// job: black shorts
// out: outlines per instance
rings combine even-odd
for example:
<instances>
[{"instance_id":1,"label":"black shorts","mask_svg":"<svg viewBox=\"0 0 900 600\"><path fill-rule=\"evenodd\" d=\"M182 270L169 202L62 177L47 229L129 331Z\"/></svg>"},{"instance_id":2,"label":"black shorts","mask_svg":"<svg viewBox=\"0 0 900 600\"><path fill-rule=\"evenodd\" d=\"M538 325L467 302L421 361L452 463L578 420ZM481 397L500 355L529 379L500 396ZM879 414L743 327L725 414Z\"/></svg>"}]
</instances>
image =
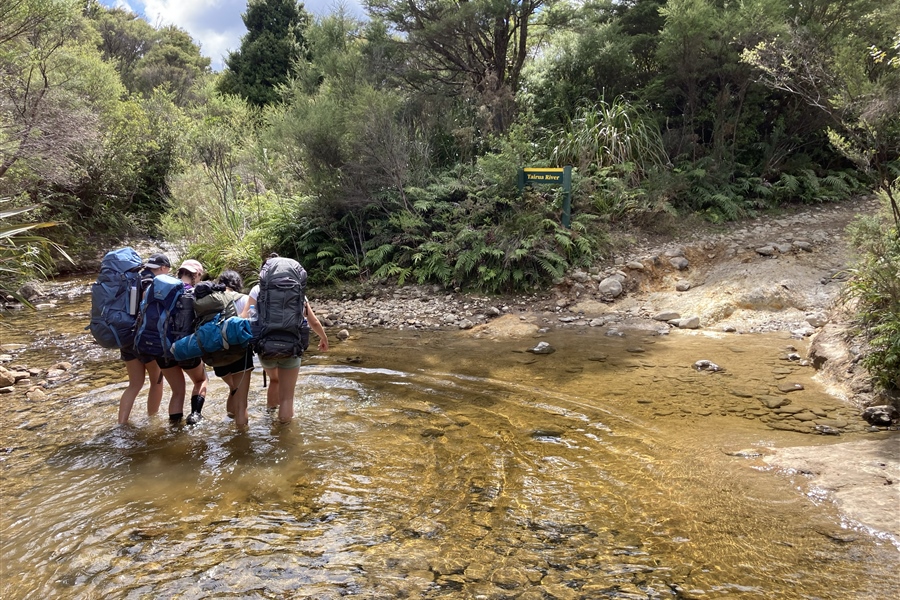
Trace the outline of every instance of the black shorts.
<instances>
[{"instance_id":1,"label":"black shorts","mask_svg":"<svg viewBox=\"0 0 900 600\"><path fill-rule=\"evenodd\" d=\"M173 359L162 357L157 357L156 361L160 368L163 369L172 368L177 366L182 368L184 370L189 370L194 368L203 363L200 357L183 361L177 361Z\"/></svg>"},{"instance_id":2,"label":"black shorts","mask_svg":"<svg viewBox=\"0 0 900 600\"><path fill-rule=\"evenodd\" d=\"M121 360L125 361L136 360L134 359L140 360L141 363L145 365L156 360L155 357L143 355L137 353L132 349L120 349L120 356Z\"/></svg>"},{"instance_id":3,"label":"black shorts","mask_svg":"<svg viewBox=\"0 0 900 600\"><path fill-rule=\"evenodd\" d=\"M214 367L214 372L216 376L221 377L232 374L243 372L254 368L253 355L252 348L248 346L247 351L245 355L232 363L227 365Z\"/></svg>"}]
</instances>

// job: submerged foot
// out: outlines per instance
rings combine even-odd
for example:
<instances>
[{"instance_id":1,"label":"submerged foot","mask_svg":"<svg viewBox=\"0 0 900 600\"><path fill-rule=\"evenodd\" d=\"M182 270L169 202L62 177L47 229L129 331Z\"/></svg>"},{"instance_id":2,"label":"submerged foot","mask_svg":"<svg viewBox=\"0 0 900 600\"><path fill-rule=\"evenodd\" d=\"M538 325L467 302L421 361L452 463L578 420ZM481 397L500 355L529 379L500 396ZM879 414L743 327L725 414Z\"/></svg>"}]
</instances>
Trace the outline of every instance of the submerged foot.
<instances>
[{"instance_id":1,"label":"submerged foot","mask_svg":"<svg viewBox=\"0 0 900 600\"><path fill-rule=\"evenodd\" d=\"M202 418L201 412L205 401L205 397L201 395L193 395L191 398L191 413L187 419L187 425L193 425L199 422Z\"/></svg>"}]
</instances>

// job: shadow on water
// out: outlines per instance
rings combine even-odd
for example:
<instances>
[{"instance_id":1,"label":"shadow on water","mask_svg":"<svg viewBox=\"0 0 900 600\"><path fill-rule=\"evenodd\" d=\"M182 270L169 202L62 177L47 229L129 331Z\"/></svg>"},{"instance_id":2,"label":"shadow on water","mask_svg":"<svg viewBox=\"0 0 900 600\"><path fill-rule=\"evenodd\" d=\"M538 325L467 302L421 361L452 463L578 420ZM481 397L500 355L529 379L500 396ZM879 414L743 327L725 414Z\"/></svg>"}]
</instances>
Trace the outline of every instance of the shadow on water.
<instances>
[{"instance_id":1,"label":"shadow on water","mask_svg":"<svg viewBox=\"0 0 900 600\"><path fill-rule=\"evenodd\" d=\"M721 450L794 442L809 435L773 429L757 398L769 396L785 378L806 385L794 397L836 418L840 403L821 392L808 373L782 359L790 340L777 336L658 336L642 331L618 337L599 330L550 332L542 338L557 349L548 356L524 352L538 340L490 340L453 332L361 331L326 355L310 356L301 370L294 423L280 426L266 410L260 371L252 375L250 428L238 431L224 414L225 386L212 376L205 420L195 427L170 426L165 418L140 414L146 391L137 399L132 426L113 427L124 373L114 353L92 349L82 331L87 311L76 300L48 320L56 333L45 338L21 324L17 335L29 345L15 359L43 366L62 359L74 362L70 378L50 389L49 400L33 403L19 393L8 398L2 433L0 543L2 598L341 598L850 598L888 598L900 583L895 546L846 524L831 505L806 497L750 459L728 456ZM723 364L724 373L700 373L690 366L701 357Z\"/></svg>"}]
</instances>

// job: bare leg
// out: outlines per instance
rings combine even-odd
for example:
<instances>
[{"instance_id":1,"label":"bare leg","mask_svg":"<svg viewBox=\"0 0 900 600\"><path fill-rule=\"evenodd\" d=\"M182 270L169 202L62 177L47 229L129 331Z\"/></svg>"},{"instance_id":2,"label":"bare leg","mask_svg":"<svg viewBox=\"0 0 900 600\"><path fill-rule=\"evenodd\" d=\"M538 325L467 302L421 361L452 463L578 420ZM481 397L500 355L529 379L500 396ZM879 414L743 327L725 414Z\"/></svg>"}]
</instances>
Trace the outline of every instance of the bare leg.
<instances>
[{"instance_id":1,"label":"bare leg","mask_svg":"<svg viewBox=\"0 0 900 600\"><path fill-rule=\"evenodd\" d=\"M299 366L292 369L285 369L277 368L276 371L279 371L279 421L283 423L288 423L292 420L294 413L294 402L295 388L299 373Z\"/></svg>"},{"instance_id":2,"label":"bare leg","mask_svg":"<svg viewBox=\"0 0 900 600\"><path fill-rule=\"evenodd\" d=\"M191 395L197 395L205 397L207 392L208 378L204 364L201 362L198 366L185 371L192 380L193 384Z\"/></svg>"},{"instance_id":3,"label":"bare leg","mask_svg":"<svg viewBox=\"0 0 900 600\"><path fill-rule=\"evenodd\" d=\"M131 413L135 399L142 388L144 383L144 375L145 371L144 366L138 359L132 359L125 362L127 372L129 381L128 385L123 392L119 402L118 419L118 424L123 424L127 423Z\"/></svg>"},{"instance_id":4,"label":"bare leg","mask_svg":"<svg viewBox=\"0 0 900 600\"><path fill-rule=\"evenodd\" d=\"M269 379L269 384L267 390L267 409L277 409L280 403L279 392L279 369L264 369Z\"/></svg>"},{"instance_id":5,"label":"bare leg","mask_svg":"<svg viewBox=\"0 0 900 600\"><path fill-rule=\"evenodd\" d=\"M147 406L148 415L152 416L158 413L162 398L164 389L162 381L162 374L158 365L154 360L144 365L150 380L150 385L148 393Z\"/></svg>"},{"instance_id":6,"label":"bare leg","mask_svg":"<svg viewBox=\"0 0 900 600\"><path fill-rule=\"evenodd\" d=\"M186 387L183 370L177 366L161 370L172 391L172 395L170 399L168 411L171 419L172 415L183 415Z\"/></svg>"},{"instance_id":7,"label":"bare leg","mask_svg":"<svg viewBox=\"0 0 900 600\"><path fill-rule=\"evenodd\" d=\"M229 412L234 416L236 425L241 426L247 425L249 421L248 408L248 400L251 377L251 370L247 370L242 372L231 374L229 380L227 380L230 390L230 395L228 401Z\"/></svg>"},{"instance_id":8,"label":"bare leg","mask_svg":"<svg viewBox=\"0 0 900 600\"><path fill-rule=\"evenodd\" d=\"M238 378L241 374L239 373L235 374L231 373L220 378L229 386L229 395L226 401L226 413L230 418L234 418L235 412L234 400L235 390L238 384Z\"/></svg>"},{"instance_id":9,"label":"bare leg","mask_svg":"<svg viewBox=\"0 0 900 600\"><path fill-rule=\"evenodd\" d=\"M201 361L197 366L189 369L185 369L193 384L190 401L191 412L186 421L189 426L198 423L202 418L201 413L205 402L208 380L204 364Z\"/></svg>"}]
</instances>

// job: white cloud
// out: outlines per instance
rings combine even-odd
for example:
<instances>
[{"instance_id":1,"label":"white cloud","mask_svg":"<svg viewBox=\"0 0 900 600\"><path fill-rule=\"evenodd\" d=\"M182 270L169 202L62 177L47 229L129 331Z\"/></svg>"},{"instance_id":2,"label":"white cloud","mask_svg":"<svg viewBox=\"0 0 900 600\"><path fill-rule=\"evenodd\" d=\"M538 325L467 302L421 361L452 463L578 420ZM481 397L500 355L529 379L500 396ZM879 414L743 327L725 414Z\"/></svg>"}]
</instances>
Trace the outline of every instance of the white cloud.
<instances>
[{"instance_id":1,"label":"white cloud","mask_svg":"<svg viewBox=\"0 0 900 600\"><path fill-rule=\"evenodd\" d=\"M102 4L126 8L144 16L146 20L154 26L175 25L187 31L200 46L202 54L211 58L214 71L223 68L223 62L228 53L239 48L241 37L247 32L240 15L246 10L247 0L101 0ZM335 12L340 0L313 0L304 2L306 10L315 15L323 15ZM342 0L346 8L351 14L363 16L364 12L361 7L361 0Z\"/></svg>"},{"instance_id":2,"label":"white cloud","mask_svg":"<svg viewBox=\"0 0 900 600\"><path fill-rule=\"evenodd\" d=\"M246 6L245 0L145 0L142 11L147 21L156 26L173 24L187 31L200 46L203 54L211 58L213 69L222 69L224 59L228 51L239 47L241 37L246 31L240 16Z\"/></svg>"}]
</instances>

